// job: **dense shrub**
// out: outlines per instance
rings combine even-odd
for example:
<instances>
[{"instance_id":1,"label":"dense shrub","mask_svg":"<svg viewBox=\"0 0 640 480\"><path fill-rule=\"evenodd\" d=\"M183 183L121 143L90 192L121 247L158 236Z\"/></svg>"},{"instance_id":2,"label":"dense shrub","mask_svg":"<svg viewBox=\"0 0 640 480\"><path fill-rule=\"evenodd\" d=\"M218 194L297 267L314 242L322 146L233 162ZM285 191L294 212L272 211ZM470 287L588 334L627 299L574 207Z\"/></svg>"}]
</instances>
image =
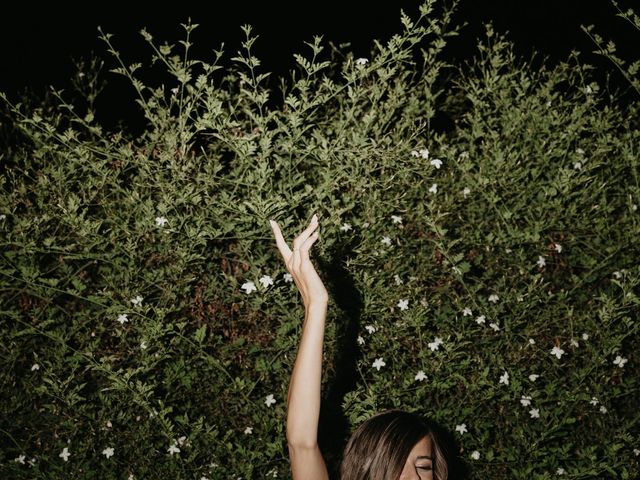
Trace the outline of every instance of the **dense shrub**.
<instances>
[{"instance_id":1,"label":"dense shrub","mask_svg":"<svg viewBox=\"0 0 640 480\"><path fill-rule=\"evenodd\" d=\"M287 388L304 311L276 248L267 219L277 219L290 241L315 211L319 213L321 237L311 254L331 296L327 324L321 447L333 470L351 428L378 410L396 406L436 419L450 440L454 473L471 478L637 478L639 474L639 265L638 102L620 105L618 93L596 83L577 53L558 65L536 69L514 56L511 43L488 25L473 61L453 67L440 59L448 37L458 33L447 8L436 16L433 1L427 1L413 17L402 14L402 31L384 44L376 42L369 59L356 59L350 51L333 47L328 55L320 37L313 39L310 55L295 54L297 67L290 79L272 79L250 52L255 39L247 26L242 50L227 61L221 49L212 62L189 59L191 23L180 46L161 44L142 31L153 50L152 64L165 65L172 84L140 81L143 65L128 65L107 34L102 34L116 72L131 80L146 125L142 132L108 131L97 122L94 100L103 80L94 63L76 73L80 96L54 90L52 101L38 104L6 102L1 206L2 264L0 467L3 478L266 478L289 476L284 433Z\"/></svg>"}]
</instances>

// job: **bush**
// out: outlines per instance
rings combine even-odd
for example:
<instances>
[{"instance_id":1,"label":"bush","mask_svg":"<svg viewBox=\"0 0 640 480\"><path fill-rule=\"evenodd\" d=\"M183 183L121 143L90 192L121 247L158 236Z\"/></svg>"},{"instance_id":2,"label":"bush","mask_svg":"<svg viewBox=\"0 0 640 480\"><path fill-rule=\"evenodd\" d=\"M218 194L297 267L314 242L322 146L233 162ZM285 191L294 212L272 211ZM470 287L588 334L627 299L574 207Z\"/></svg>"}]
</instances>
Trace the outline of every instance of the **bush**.
<instances>
[{"instance_id":1,"label":"bush","mask_svg":"<svg viewBox=\"0 0 640 480\"><path fill-rule=\"evenodd\" d=\"M141 64L127 65L107 34L100 34L117 65L111 70L130 79L146 123L142 132L104 129L96 120L94 101L102 86L95 62L77 72L78 97L53 89L52 101L39 104L5 102L2 202L2 398L0 470L5 478L260 478L289 476L284 429L287 389L304 313L296 287L286 274L267 220L276 219L291 239L315 211L319 213L321 234L312 256L331 296L327 324L321 447L334 473L345 441L356 424L381 409L399 407L429 415L449 433L454 473L471 478L638 478L639 323L638 102L620 106L618 94L591 80L592 70L573 53L566 62L536 70L514 57L511 42L488 26L473 61L453 66L441 59L448 38L458 33L448 8L436 16L434 1L427 0L413 19L402 12L403 30L362 60L334 46L327 58L320 36L309 43L310 55L295 54L298 69L278 86L251 53L251 27L243 26L247 40L226 66L220 49L212 63L189 58L191 23L181 46L156 44L148 31L141 32L153 50L152 64L164 64L173 84L140 81Z\"/></svg>"}]
</instances>

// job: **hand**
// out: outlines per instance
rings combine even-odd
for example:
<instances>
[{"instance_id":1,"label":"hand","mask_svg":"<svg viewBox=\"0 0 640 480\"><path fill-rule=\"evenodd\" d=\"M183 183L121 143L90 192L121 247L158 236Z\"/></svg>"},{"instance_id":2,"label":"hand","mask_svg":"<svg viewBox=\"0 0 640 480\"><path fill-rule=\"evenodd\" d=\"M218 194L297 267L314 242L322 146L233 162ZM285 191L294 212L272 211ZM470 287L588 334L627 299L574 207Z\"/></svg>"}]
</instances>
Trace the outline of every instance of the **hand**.
<instances>
[{"instance_id":1,"label":"hand","mask_svg":"<svg viewBox=\"0 0 640 480\"><path fill-rule=\"evenodd\" d=\"M317 229L318 225L317 215L314 215L309 225L293 242L293 252L289 247L285 241L278 225L275 221L269 220L276 239L277 246L285 262L287 269L292 276L298 289L302 295L305 308L317 303L328 303L328 293L309 258L309 250L318 237L318 233Z\"/></svg>"}]
</instances>

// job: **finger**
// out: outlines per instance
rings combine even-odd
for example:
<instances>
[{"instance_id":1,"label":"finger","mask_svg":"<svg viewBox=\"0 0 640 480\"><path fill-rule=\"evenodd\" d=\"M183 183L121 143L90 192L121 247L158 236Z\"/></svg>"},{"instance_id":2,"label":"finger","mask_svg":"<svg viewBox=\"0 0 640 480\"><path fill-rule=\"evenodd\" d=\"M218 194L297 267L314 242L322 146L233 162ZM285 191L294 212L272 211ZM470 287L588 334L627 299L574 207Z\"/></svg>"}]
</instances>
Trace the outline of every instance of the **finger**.
<instances>
[{"instance_id":1,"label":"finger","mask_svg":"<svg viewBox=\"0 0 640 480\"><path fill-rule=\"evenodd\" d=\"M280 229L278 225L274 220L270 220L270 222L276 241L277 246L282 256L287 263L291 257L292 253L290 248L285 241L283 237Z\"/></svg>"},{"instance_id":2,"label":"finger","mask_svg":"<svg viewBox=\"0 0 640 480\"><path fill-rule=\"evenodd\" d=\"M308 238L318 226L317 220L312 220L307 228L294 240L293 245L294 250L298 250L301 246ZM315 214L314 217L315 219Z\"/></svg>"},{"instance_id":3,"label":"finger","mask_svg":"<svg viewBox=\"0 0 640 480\"><path fill-rule=\"evenodd\" d=\"M319 231L316 230L315 232L311 234L301 247L300 250L301 263L309 260L309 252L311 247L319 237Z\"/></svg>"}]
</instances>

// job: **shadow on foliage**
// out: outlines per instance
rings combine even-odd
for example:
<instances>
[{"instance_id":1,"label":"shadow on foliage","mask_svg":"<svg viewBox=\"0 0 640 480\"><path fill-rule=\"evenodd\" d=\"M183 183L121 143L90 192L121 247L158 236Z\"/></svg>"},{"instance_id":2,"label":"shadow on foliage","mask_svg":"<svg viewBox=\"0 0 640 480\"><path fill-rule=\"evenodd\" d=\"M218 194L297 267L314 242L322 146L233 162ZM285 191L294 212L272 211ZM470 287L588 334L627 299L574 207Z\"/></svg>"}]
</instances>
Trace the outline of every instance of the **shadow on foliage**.
<instances>
[{"instance_id":1,"label":"shadow on foliage","mask_svg":"<svg viewBox=\"0 0 640 480\"><path fill-rule=\"evenodd\" d=\"M328 387L322 399L318 436L319 444L325 458L330 478L339 478L339 467L343 452L351 432L348 420L341 409L345 394L355 389L357 384L358 374L356 366L360 352L357 345L357 339L363 303L360 292L356 288L350 273L344 267L344 260L351 250L351 245L343 244L327 254L332 261L326 262L320 258L316 259L330 295L339 309L343 312L342 319L336 326L337 349L335 360L336 369L333 376L328 383Z\"/></svg>"}]
</instances>

